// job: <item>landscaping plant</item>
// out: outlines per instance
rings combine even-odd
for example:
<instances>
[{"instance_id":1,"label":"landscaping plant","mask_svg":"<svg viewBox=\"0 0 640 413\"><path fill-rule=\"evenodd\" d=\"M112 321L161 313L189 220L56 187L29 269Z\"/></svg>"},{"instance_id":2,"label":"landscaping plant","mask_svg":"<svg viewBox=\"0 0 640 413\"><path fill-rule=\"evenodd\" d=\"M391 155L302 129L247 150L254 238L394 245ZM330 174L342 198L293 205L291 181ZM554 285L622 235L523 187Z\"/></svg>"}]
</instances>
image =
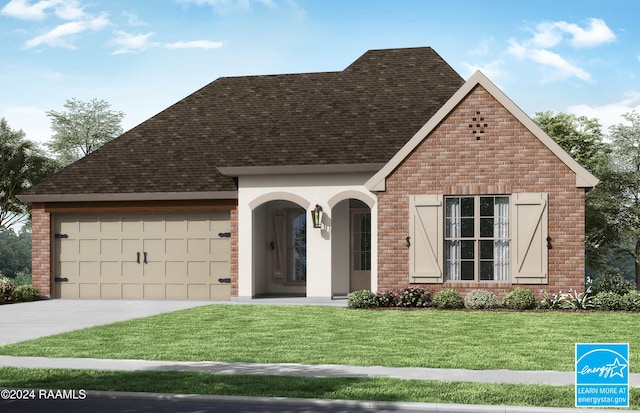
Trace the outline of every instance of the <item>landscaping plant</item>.
<instances>
[{"instance_id":1,"label":"landscaping plant","mask_svg":"<svg viewBox=\"0 0 640 413\"><path fill-rule=\"evenodd\" d=\"M466 308L471 309L494 309L500 307L500 303L495 294L489 291L483 290L474 290L468 293L464 299L464 304Z\"/></svg>"},{"instance_id":2,"label":"landscaping plant","mask_svg":"<svg viewBox=\"0 0 640 413\"><path fill-rule=\"evenodd\" d=\"M461 295L457 290L449 289L443 289L435 294L431 303L434 308L439 309L455 309L464 308L465 303Z\"/></svg>"},{"instance_id":3,"label":"landscaping plant","mask_svg":"<svg viewBox=\"0 0 640 413\"><path fill-rule=\"evenodd\" d=\"M369 290L360 290L352 292L349 296L348 301L348 307L355 309L364 309L373 308L377 306L375 294Z\"/></svg>"},{"instance_id":4,"label":"landscaping plant","mask_svg":"<svg viewBox=\"0 0 640 413\"><path fill-rule=\"evenodd\" d=\"M524 288L518 287L512 291L507 294L504 298L502 303L505 308L517 310L524 310L537 309L539 305L534 293L530 290Z\"/></svg>"}]
</instances>

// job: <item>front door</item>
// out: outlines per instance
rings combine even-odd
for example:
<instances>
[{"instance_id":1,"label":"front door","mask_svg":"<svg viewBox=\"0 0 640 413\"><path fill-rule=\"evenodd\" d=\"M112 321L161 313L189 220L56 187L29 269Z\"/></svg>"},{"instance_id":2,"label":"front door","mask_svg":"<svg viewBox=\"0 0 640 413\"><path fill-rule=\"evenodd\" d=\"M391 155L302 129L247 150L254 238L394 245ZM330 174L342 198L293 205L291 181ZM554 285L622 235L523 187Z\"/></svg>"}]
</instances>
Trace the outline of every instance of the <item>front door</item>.
<instances>
[{"instance_id":1,"label":"front door","mask_svg":"<svg viewBox=\"0 0 640 413\"><path fill-rule=\"evenodd\" d=\"M351 249L350 292L364 289L371 290L371 214L369 209L351 209Z\"/></svg>"}]
</instances>

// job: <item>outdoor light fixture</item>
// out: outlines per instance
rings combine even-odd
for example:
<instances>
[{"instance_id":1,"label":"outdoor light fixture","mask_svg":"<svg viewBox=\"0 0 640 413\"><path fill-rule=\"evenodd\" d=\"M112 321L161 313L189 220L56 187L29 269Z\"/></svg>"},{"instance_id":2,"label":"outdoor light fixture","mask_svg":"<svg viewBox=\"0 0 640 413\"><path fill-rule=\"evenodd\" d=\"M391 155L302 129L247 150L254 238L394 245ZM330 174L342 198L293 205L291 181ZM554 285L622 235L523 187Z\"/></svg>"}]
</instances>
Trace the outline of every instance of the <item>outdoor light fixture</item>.
<instances>
[{"instance_id":1,"label":"outdoor light fixture","mask_svg":"<svg viewBox=\"0 0 640 413\"><path fill-rule=\"evenodd\" d=\"M313 225L314 228L321 228L322 217L323 211L321 206L320 205L316 205L315 209L312 210L311 213Z\"/></svg>"}]
</instances>

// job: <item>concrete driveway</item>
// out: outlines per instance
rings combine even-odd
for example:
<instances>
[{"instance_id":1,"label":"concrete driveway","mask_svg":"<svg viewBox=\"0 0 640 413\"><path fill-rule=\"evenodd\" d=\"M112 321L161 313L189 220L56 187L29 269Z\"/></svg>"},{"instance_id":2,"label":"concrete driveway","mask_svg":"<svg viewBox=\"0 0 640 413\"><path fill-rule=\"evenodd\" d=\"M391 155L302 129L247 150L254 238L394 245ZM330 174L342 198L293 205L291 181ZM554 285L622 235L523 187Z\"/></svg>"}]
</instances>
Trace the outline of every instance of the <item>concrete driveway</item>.
<instances>
[{"instance_id":1,"label":"concrete driveway","mask_svg":"<svg viewBox=\"0 0 640 413\"><path fill-rule=\"evenodd\" d=\"M201 306L215 304L211 301L154 301L64 300L57 299L34 302L0 305L0 345L8 344L85 328L105 324L164 313Z\"/></svg>"}]
</instances>

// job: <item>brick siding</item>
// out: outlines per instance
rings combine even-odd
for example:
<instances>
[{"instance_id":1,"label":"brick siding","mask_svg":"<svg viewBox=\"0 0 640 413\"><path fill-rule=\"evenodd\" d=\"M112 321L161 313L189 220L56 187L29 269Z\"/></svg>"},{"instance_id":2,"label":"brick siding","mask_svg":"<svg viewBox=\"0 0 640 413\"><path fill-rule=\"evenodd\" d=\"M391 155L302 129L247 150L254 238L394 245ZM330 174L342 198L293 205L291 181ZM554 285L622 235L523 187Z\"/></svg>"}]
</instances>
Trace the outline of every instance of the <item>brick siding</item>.
<instances>
[{"instance_id":1,"label":"brick siding","mask_svg":"<svg viewBox=\"0 0 640 413\"><path fill-rule=\"evenodd\" d=\"M584 289L584 188L576 188L575 174L482 87L478 85L461 103L396 169L386 180L386 191L378 193L379 222L378 231L378 290L402 288L409 285L409 250L404 239L409 233L409 195L420 194L464 195L507 194L526 192L548 192L548 208L549 232L553 248L548 251L549 283L544 285L513 285L509 282L450 282L420 285L433 293L444 288L454 288L465 294L474 289L485 289L495 292L500 298L517 286L528 288L540 295L541 290L556 292L560 290Z\"/></svg>"},{"instance_id":2,"label":"brick siding","mask_svg":"<svg viewBox=\"0 0 640 413\"><path fill-rule=\"evenodd\" d=\"M41 295L51 297L52 293L51 266L52 266L51 257L51 239L52 235L51 228L51 216L49 212L46 212L44 204L38 203L32 204L32 284L39 290Z\"/></svg>"}]
</instances>

